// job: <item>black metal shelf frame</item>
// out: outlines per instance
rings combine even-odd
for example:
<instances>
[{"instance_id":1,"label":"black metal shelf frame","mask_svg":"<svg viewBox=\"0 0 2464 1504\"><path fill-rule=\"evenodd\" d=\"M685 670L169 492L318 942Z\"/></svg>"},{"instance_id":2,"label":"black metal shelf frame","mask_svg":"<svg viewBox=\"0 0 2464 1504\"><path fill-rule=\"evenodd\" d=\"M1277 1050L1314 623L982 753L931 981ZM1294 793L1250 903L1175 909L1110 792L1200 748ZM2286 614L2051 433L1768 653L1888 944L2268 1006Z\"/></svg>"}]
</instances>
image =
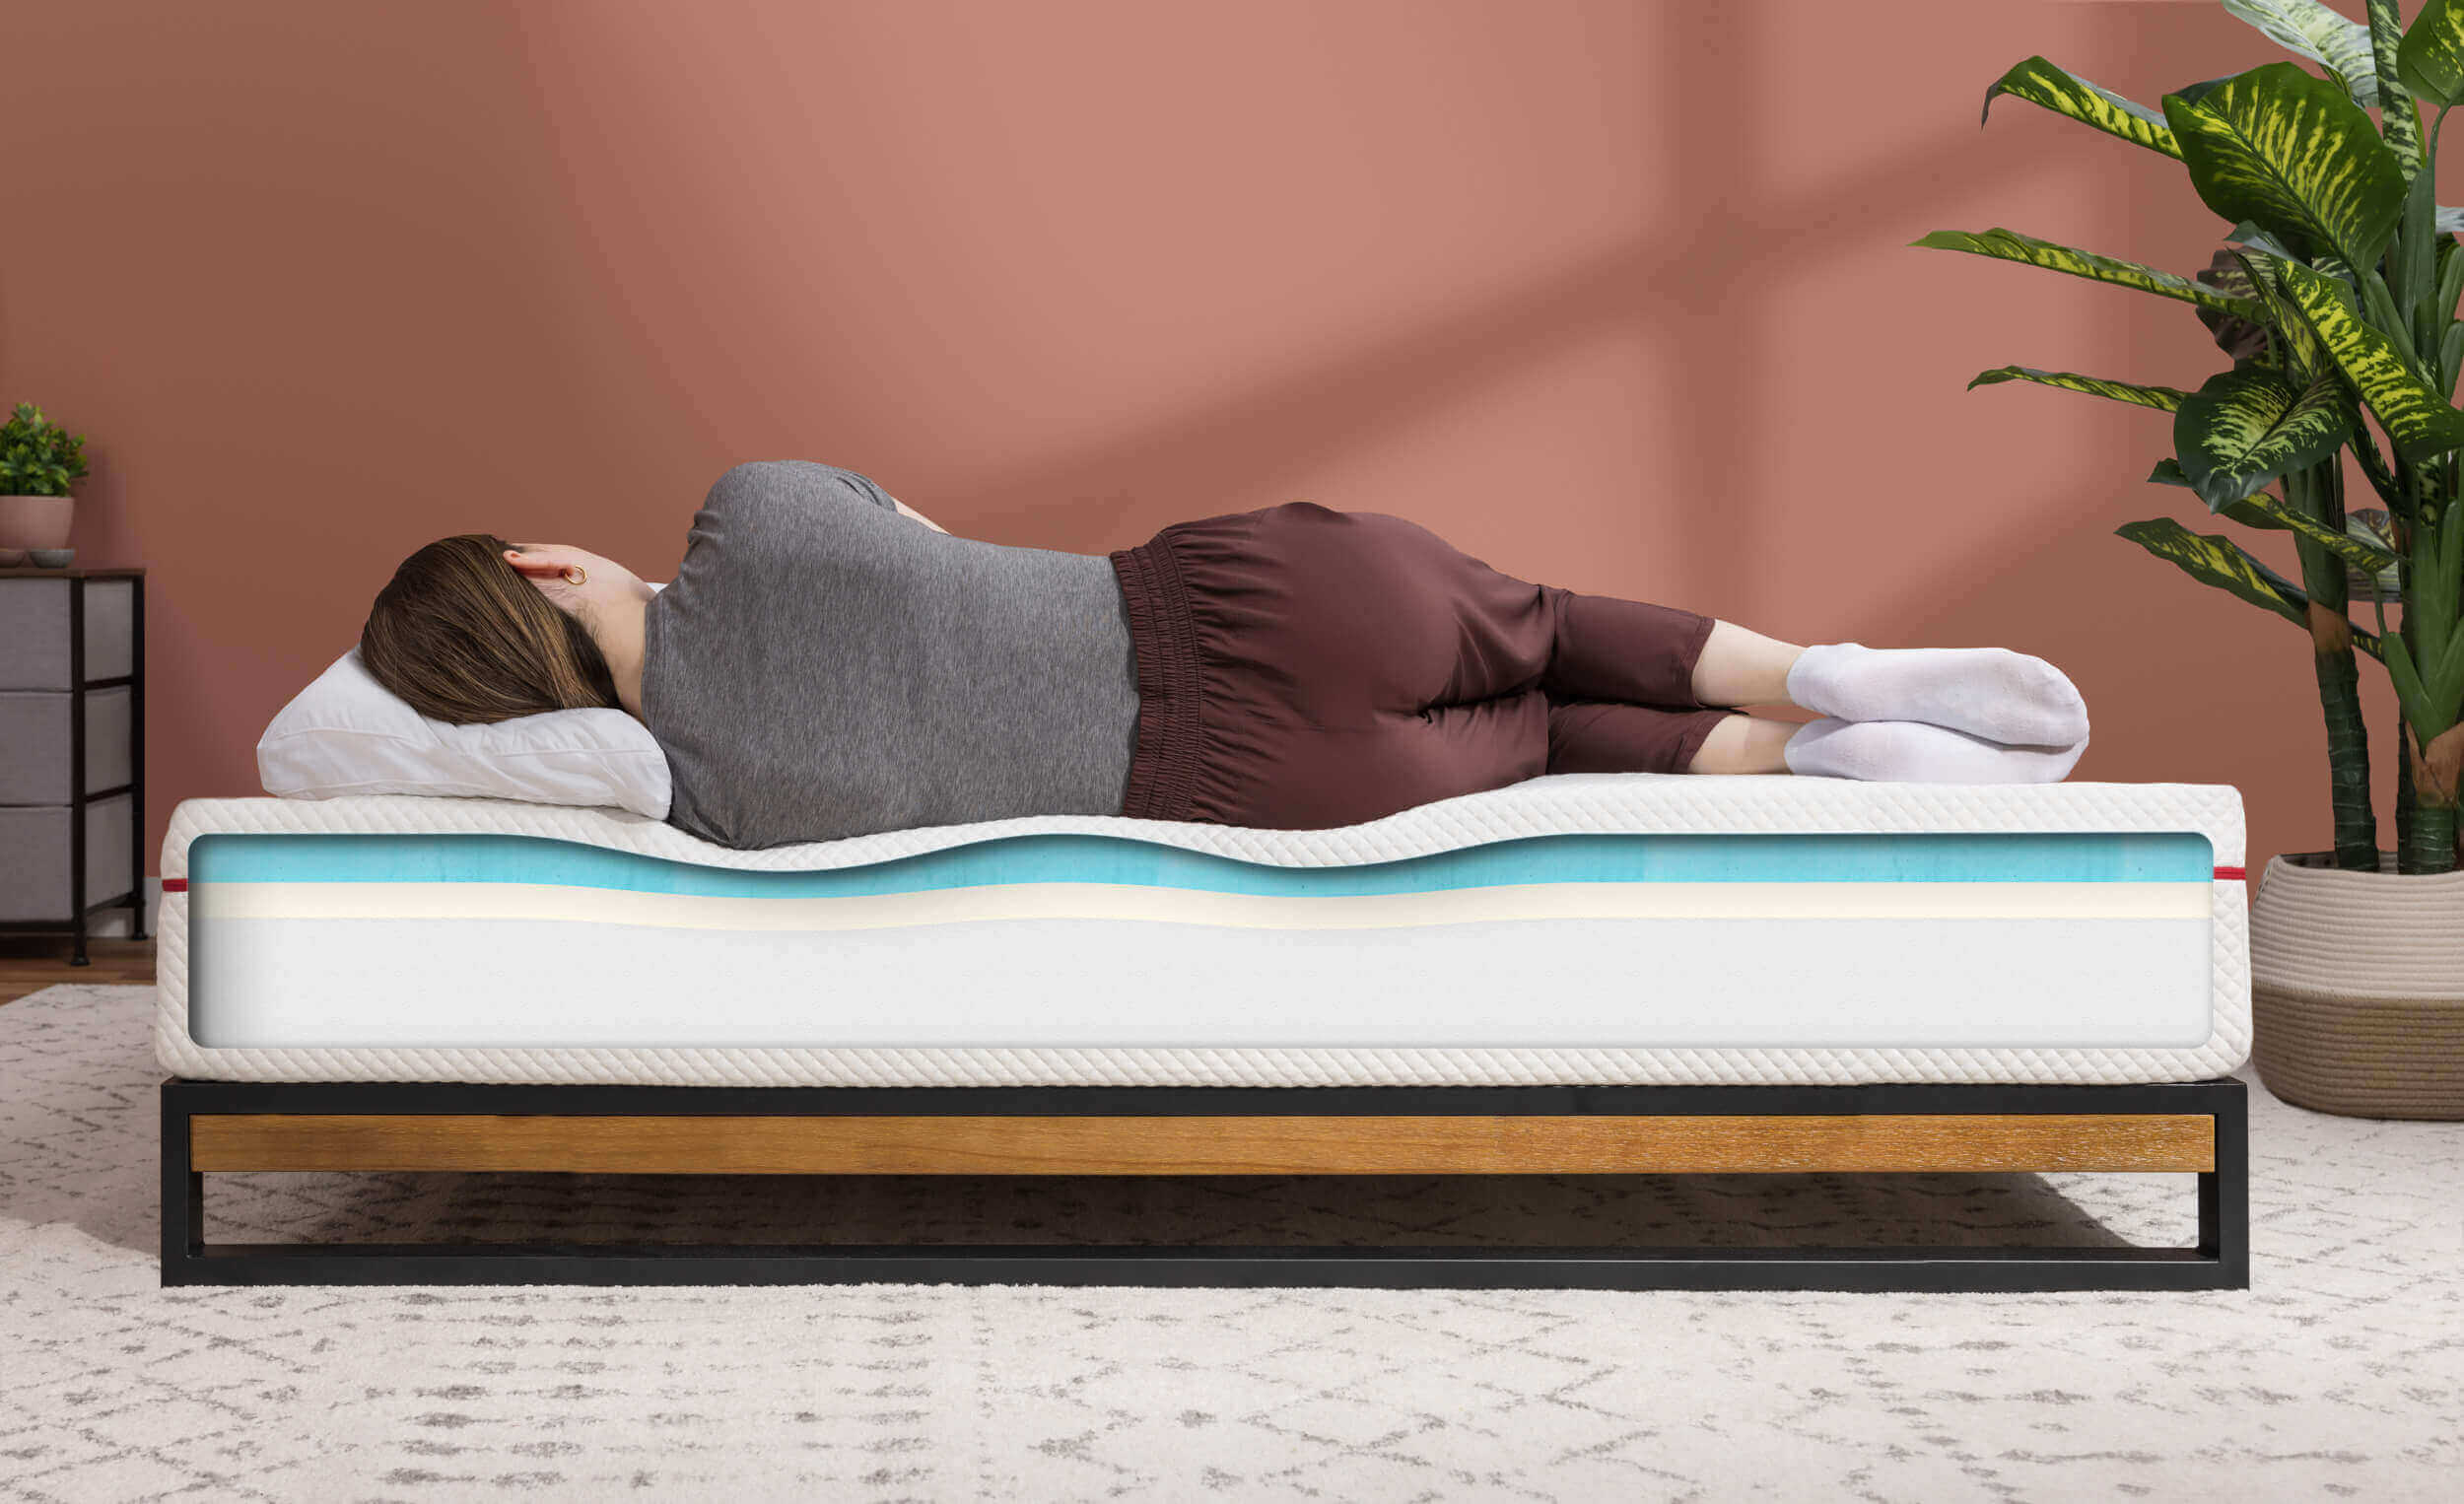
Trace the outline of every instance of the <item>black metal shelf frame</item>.
<instances>
[{"instance_id":1,"label":"black metal shelf frame","mask_svg":"<svg viewBox=\"0 0 2464 1504\"><path fill-rule=\"evenodd\" d=\"M1085 1285L1954 1291L2238 1289L2249 1286L2247 1111L2244 1083L2232 1080L2128 1085L1882 1084L1846 1086L729 1088L436 1083L251 1083L168 1080L162 1086L162 1278L165 1285L1006 1283ZM204 1237L204 1176L190 1168L190 1119L222 1114L861 1116L1245 1115L1339 1116L1502 1115L1758 1116L2043 1113L2209 1115L2215 1121L2215 1168L2198 1174L2196 1247L1640 1248L996 1246L992 1245L792 1246L481 1244L209 1244Z\"/></svg>"},{"instance_id":2,"label":"black metal shelf frame","mask_svg":"<svg viewBox=\"0 0 2464 1504\"><path fill-rule=\"evenodd\" d=\"M145 938L144 694L145 581L141 573L126 577L131 590L131 653L129 674L89 680L86 675L85 594L89 579L80 573L67 578L70 667L70 798L68 803L70 852L69 913L64 919L0 922L0 933L68 934L73 936L72 966L89 966L88 938L92 917L121 906L130 910L130 938ZM130 782L93 791L86 787L86 733L89 691L124 687L130 689ZM130 887L126 892L90 903L85 900L88 859L88 812L90 805L125 793L130 796Z\"/></svg>"}]
</instances>

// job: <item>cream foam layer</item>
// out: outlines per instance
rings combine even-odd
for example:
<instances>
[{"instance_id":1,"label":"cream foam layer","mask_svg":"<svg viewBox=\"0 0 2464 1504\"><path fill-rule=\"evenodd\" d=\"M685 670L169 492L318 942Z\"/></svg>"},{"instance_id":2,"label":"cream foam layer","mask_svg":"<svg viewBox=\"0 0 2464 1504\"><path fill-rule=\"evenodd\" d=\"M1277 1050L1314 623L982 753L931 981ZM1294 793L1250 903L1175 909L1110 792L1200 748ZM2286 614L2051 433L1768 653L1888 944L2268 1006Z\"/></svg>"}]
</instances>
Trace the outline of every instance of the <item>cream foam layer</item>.
<instances>
[{"instance_id":1,"label":"cream foam layer","mask_svg":"<svg viewBox=\"0 0 2464 1504\"><path fill-rule=\"evenodd\" d=\"M1393 928L1488 922L1609 919L2107 919L2207 921L2213 905L2210 883L1959 882L1537 883L1411 893L1297 897L1087 883L1031 883L886 894L752 898L511 883L255 882L195 885L190 898L197 919L498 919L743 930L854 930L991 921L1090 919L1270 929Z\"/></svg>"}]
</instances>

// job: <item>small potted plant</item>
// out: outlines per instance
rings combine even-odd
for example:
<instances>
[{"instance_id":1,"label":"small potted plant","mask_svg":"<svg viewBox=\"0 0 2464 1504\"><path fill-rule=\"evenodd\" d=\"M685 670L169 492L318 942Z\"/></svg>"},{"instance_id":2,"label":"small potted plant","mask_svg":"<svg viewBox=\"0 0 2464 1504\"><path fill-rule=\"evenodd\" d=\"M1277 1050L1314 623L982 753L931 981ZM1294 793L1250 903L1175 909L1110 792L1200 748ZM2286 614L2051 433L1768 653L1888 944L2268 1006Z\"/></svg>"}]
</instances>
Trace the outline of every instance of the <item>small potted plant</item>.
<instances>
[{"instance_id":1,"label":"small potted plant","mask_svg":"<svg viewBox=\"0 0 2464 1504\"><path fill-rule=\"evenodd\" d=\"M2448 108L2464 102L2464 0L2427 0L2408 27L2395 0L2366 0L2366 24L2314 0L2223 0L2224 7L2301 58L2186 86L2148 107L2034 56L2012 68L1986 92L2039 106L2180 165L2193 191L2229 226L2225 246L2195 279L2000 230L1932 233L1915 243L2024 264L2177 301L2200 315L2232 365L2190 389L2010 366L1980 374L1970 385L2032 382L2127 403L2169 416L2171 446L2147 479L2178 488L2215 519L2291 542L2298 579L2274 572L2226 532L2200 533L2167 516L2127 523L2119 534L2197 580L2289 624L2310 651L2322 712L2334 850L2272 857L2249 916L2256 1065L2279 1097L2323 1110L2378 1117L2464 1118L2464 868L2458 861L2459 786L2464 784L2464 414L2454 403L2464 360L2462 211L2435 203L2437 147ZM2401 712L2393 731L2394 852L2381 852L2358 680L2361 657L2386 670ZM2381 507L2347 509L2347 455Z\"/></svg>"},{"instance_id":2,"label":"small potted plant","mask_svg":"<svg viewBox=\"0 0 2464 1504\"><path fill-rule=\"evenodd\" d=\"M24 564L29 551L67 548L74 506L70 487L88 473L83 436L71 435L48 421L36 405L20 402L0 432L0 567Z\"/></svg>"}]
</instances>

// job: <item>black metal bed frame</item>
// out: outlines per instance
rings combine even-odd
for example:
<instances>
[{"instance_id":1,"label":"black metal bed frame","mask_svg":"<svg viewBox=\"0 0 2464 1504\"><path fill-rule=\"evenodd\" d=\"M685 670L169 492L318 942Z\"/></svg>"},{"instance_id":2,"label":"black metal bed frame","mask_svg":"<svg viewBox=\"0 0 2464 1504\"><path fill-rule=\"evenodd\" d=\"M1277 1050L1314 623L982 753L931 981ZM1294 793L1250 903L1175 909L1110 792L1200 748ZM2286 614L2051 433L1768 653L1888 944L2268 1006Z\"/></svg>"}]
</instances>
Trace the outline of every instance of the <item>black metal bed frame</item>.
<instances>
[{"instance_id":1,"label":"black metal bed frame","mask_svg":"<svg viewBox=\"0 0 2464 1504\"><path fill-rule=\"evenodd\" d=\"M2245 1289L2249 1284L2246 1090L2239 1080L2110 1086L1910 1084L1838 1086L741 1088L392 1083L243 1083L169 1079L162 1086L163 1284L170 1285L391 1284L765 1284L881 1282L1096 1285L1937 1291ZM651 1116L1274 1116L1616 1115L1671 1116L2174 1114L2214 1118L2215 1168L2197 1175L2198 1245L2190 1248L2091 1247L1723 1248L1245 1247L913 1245L783 1246L475 1244L208 1244L204 1237L204 1176L190 1167L190 1119L223 1114Z\"/></svg>"}]
</instances>

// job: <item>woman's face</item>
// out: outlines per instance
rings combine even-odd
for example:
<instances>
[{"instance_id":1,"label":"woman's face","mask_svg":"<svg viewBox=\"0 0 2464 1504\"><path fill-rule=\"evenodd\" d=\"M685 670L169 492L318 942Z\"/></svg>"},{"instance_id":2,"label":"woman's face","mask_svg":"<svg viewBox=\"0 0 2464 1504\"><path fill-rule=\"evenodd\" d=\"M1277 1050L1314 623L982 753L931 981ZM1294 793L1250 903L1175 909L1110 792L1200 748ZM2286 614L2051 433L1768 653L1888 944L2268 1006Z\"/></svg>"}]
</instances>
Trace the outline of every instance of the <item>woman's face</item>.
<instances>
[{"instance_id":1,"label":"woman's face","mask_svg":"<svg viewBox=\"0 0 2464 1504\"><path fill-rule=\"evenodd\" d=\"M559 608L587 623L594 606L642 602L653 593L644 581L616 562L580 548L561 544L526 544L510 549L504 557ZM580 583L571 578L578 573Z\"/></svg>"}]
</instances>

